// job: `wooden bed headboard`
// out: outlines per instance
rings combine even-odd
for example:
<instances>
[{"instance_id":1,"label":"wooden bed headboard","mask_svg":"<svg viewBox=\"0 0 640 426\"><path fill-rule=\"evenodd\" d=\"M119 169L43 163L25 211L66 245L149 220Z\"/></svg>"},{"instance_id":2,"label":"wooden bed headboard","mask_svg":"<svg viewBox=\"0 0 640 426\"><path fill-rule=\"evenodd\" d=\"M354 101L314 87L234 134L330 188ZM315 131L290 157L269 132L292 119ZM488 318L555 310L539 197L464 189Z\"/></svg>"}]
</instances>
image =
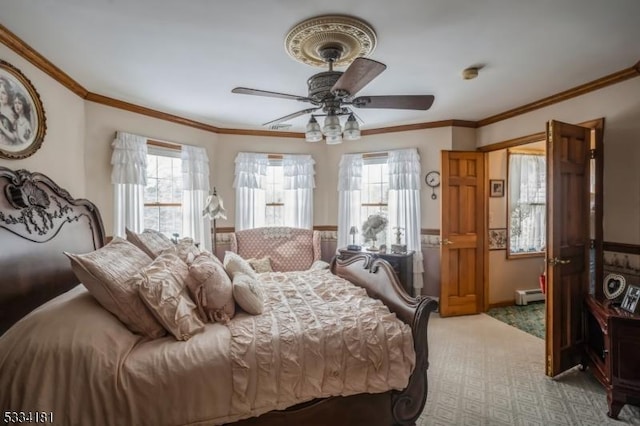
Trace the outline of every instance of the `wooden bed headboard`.
<instances>
[{"instance_id":1,"label":"wooden bed headboard","mask_svg":"<svg viewBox=\"0 0 640 426\"><path fill-rule=\"evenodd\" d=\"M24 170L15 171L0 166L0 334L36 307L79 284L71 269L70 262L63 252L84 253L92 251L103 246L105 241L104 228L99 212L94 204L84 199L73 199L67 191L61 188L45 175Z\"/></svg>"}]
</instances>

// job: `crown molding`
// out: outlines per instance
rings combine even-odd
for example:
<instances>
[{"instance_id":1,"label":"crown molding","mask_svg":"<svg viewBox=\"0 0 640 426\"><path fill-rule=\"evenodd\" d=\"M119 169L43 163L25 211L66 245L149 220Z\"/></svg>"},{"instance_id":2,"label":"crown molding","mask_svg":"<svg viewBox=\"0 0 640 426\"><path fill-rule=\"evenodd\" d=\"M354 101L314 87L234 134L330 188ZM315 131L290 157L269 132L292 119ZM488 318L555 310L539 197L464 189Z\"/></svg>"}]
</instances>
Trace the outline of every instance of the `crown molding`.
<instances>
[{"instance_id":1,"label":"crown molding","mask_svg":"<svg viewBox=\"0 0 640 426\"><path fill-rule=\"evenodd\" d=\"M219 133L221 129L214 126L160 111L101 95L91 92L89 92L84 98L89 101L124 110L179 124L215 133Z\"/></svg>"},{"instance_id":2,"label":"crown molding","mask_svg":"<svg viewBox=\"0 0 640 426\"><path fill-rule=\"evenodd\" d=\"M482 127L500 121L520 115L585 94L626 80L640 75L640 61L633 66L567 90L533 102L478 121L478 127Z\"/></svg>"},{"instance_id":3,"label":"crown molding","mask_svg":"<svg viewBox=\"0 0 640 426\"><path fill-rule=\"evenodd\" d=\"M489 152L511 148L536 142L546 141L546 132L543 131L511 139L482 146L477 148L477 151L482 152ZM605 117L595 119L579 123L577 125L584 127L603 130L604 129Z\"/></svg>"},{"instance_id":4,"label":"crown molding","mask_svg":"<svg viewBox=\"0 0 640 426\"><path fill-rule=\"evenodd\" d=\"M476 122L452 119L450 120L444 120L440 121L419 123L413 124L379 128L376 129L362 130L360 134L364 136L371 135L398 132L445 127L450 127L454 126L459 127L463 127L476 128L477 126Z\"/></svg>"},{"instance_id":5,"label":"crown molding","mask_svg":"<svg viewBox=\"0 0 640 426\"><path fill-rule=\"evenodd\" d=\"M85 98L88 92L85 88L53 64L10 31L0 23L0 42L4 44L38 68L82 98Z\"/></svg>"},{"instance_id":6,"label":"crown molding","mask_svg":"<svg viewBox=\"0 0 640 426\"><path fill-rule=\"evenodd\" d=\"M219 134L296 138L305 138L303 133L275 131L221 128L212 125L119 100L98 94L89 91L6 28L0 24L0 43L4 44L55 80L83 99L159 119ZM635 65L609 75L556 94L478 121L470 121L454 119L364 130L360 133L365 136L370 135L390 133L444 127L457 127L478 128L526 113L621 82L640 75L640 60Z\"/></svg>"}]
</instances>

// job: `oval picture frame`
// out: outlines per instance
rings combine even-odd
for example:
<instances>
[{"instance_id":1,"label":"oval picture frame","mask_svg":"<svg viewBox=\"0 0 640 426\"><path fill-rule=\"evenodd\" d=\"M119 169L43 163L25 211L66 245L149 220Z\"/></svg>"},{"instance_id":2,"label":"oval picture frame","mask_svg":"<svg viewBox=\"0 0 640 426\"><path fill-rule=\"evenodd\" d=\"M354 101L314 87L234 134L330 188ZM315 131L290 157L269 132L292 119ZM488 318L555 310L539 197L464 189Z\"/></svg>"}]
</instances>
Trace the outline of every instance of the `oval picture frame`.
<instances>
[{"instance_id":1,"label":"oval picture frame","mask_svg":"<svg viewBox=\"0 0 640 426\"><path fill-rule=\"evenodd\" d=\"M41 147L46 131L46 119L42 102L39 95L29 80L17 68L5 61L0 60L0 158L15 159L21 159L31 156Z\"/></svg>"},{"instance_id":2,"label":"oval picture frame","mask_svg":"<svg viewBox=\"0 0 640 426\"><path fill-rule=\"evenodd\" d=\"M610 300L615 299L619 297L623 294L626 287L626 281L625 277L619 274L610 273L605 276L603 284L603 292L606 298Z\"/></svg>"}]
</instances>

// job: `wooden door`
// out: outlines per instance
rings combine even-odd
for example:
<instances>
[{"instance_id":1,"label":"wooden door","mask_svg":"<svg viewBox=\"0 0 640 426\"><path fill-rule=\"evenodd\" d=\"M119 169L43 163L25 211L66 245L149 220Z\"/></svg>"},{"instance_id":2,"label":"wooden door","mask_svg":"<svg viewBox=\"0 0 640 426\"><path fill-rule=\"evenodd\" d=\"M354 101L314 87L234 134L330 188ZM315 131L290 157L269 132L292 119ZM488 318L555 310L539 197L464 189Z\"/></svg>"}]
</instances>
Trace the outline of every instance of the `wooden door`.
<instances>
[{"instance_id":1,"label":"wooden door","mask_svg":"<svg viewBox=\"0 0 640 426\"><path fill-rule=\"evenodd\" d=\"M554 376L580 363L585 334L584 319L584 297L588 293L589 279L589 201L591 129L551 120L547 125L547 280L546 333L547 376Z\"/></svg>"},{"instance_id":2,"label":"wooden door","mask_svg":"<svg viewBox=\"0 0 640 426\"><path fill-rule=\"evenodd\" d=\"M450 316L480 313L484 305L484 246L486 231L485 219L486 213L485 203L486 195L484 170L485 162L484 153L478 152L442 151L442 160L441 253L440 316Z\"/></svg>"}]
</instances>

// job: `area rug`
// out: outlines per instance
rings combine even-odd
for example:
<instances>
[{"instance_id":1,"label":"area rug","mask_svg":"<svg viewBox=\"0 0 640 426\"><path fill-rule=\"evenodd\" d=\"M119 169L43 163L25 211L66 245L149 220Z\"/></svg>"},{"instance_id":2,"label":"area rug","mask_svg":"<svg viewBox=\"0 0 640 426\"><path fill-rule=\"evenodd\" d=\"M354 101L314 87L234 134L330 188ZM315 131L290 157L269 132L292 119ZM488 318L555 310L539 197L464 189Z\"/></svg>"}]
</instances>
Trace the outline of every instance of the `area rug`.
<instances>
[{"instance_id":1,"label":"area rug","mask_svg":"<svg viewBox=\"0 0 640 426\"><path fill-rule=\"evenodd\" d=\"M486 314L492 317L544 340L545 336L545 302L535 302L520 306L516 305L490 309Z\"/></svg>"}]
</instances>

